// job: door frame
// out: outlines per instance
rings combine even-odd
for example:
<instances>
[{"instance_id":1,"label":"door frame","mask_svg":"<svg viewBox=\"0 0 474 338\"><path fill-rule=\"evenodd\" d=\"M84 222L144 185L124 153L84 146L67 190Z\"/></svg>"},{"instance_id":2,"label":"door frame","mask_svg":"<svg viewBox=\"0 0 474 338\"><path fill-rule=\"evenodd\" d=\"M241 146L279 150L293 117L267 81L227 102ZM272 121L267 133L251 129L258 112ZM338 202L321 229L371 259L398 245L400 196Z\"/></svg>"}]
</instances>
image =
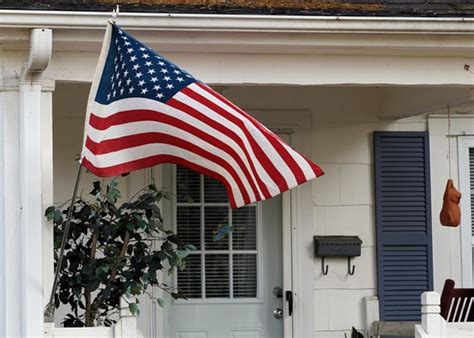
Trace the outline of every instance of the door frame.
<instances>
[{"instance_id":1,"label":"door frame","mask_svg":"<svg viewBox=\"0 0 474 338\"><path fill-rule=\"evenodd\" d=\"M312 246L313 225L312 196L311 184L305 184L282 194L282 238L283 244L282 248L283 262L283 290L293 290L293 315L288 317L288 302L284 301L284 338L309 337L314 335L314 301L313 268L314 264ZM258 120L262 122L270 129L279 134L288 134L290 138L290 145L297 150L307 155L311 155L311 112L305 111L255 110L248 109ZM155 181L165 184L161 187L166 188L166 184L163 180L163 165L130 174L128 186L132 190ZM142 320L148 324L147 331L154 333L156 337L163 337L163 316L159 315L160 311L156 302L149 302L143 314L146 317ZM160 296L160 292L154 291L154 296Z\"/></svg>"},{"instance_id":2,"label":"door frame","mask_svg":"<svg viewBox=\"0 0 474 338\"><path fill-rule=\"evenodd\" d=\"M284 290L293 290L293 314L290 318L287 313L288 303L284 301L284 338L309 337L314 336L314 294L313 271L314 266L313 241L313 217L312 186L309 182L282 194L283 277ZM304 110L257 110L247 109L250 113L274 132L278 134L290 134L290 146L296 150L309 156L312 154L312 115L310 111Z\"/></svg>"},{"instance_id":3,"label":"door frame","mask_svg":"<svg viewBox=\"0 0 474 338\"><path fill-rule=\"evenodd\" d=\"M458 139L458 157L459 179L459 186L462 197L460 202L461 206L461 227L460 231L461 251L461 265L462 287L467 288L473 288L473 279L472 275L473 269L472 263L473 263L472 251L473 241L472 233L471 212L470 179L469 156L469 148L474 148L474 136L460 136Z\"/></svg>"}]
</instances>

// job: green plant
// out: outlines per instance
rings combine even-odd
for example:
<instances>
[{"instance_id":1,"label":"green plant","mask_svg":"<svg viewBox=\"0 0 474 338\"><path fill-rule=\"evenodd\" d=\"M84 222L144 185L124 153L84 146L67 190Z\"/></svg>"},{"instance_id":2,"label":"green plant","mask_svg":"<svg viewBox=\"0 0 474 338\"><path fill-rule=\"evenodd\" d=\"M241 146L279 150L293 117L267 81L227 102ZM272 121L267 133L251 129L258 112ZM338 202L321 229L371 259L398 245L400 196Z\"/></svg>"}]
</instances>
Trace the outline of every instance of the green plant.
<instances>
[{"instance_id":1,"label":"green plant","mask_svg":"<svg viewBox=\"0 0 474 338\"><path fill-rule=\"evenodd\" d=\"M130 311L135 315L139 313L138 296L147 293L151 298L150 286L156 286L170 293L173 298L186 298L182 293L159 280L159 272L164 269L185 268L185 258L191 250L195 250L194 246L182 244L174 233L163 228L163 220L157 203L163 198L167 198L167 194L160 191L153 185L147 186L128 201L120 205L116 204L121 195L117 187L119 182L115 179L104 185L98 181L93 183L92 200L88 201L80 197L73 207L70 230L65 249L55 300L56 309L62 303L70 306L71 311L62 322L67 327L97 326L102 325L109 326L113 324L113 315L118 312L121 297L128 302ZM68 207L52 206L46 209L45 216L54 222L54 235L55 261L57 261L66 222ZM162 298L154 298L162 307L164 303Z\"/></svg>"}]
</instances>

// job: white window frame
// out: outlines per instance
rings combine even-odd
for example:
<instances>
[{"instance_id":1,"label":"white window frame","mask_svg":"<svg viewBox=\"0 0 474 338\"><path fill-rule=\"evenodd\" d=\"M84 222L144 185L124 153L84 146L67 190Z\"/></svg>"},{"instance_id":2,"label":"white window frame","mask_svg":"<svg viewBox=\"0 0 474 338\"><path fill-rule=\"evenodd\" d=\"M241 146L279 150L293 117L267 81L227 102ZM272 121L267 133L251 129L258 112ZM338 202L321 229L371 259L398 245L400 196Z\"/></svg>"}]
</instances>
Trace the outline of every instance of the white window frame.
<instances>
[{"instance_id":1,"label":"white window frame","mask_svg":"<svg viewBox=\"0 0 474 338\"><path fill-rule=\"evenodd\" d=\"M256 250L237 250L237 253L247 254L256 254L257 258L257 298L233 298L233 272L231 259L234 252L232 245L232 234L229 235L229 250L206 250L204 244L205 240L204 231L204 213L203 211L205 206L224 206L228 207L229 213L229 221L232 222L232 215L231 208L229 203L215 202L210 202L206 203L203 198L204 194L204 179L200 181L200 203L177 202L177 193L176 184L177 174L176 165L172 165L171 173L172 179L172 207L173 231L177 234L177 206L199 206L201 209L201 249L196 251L194 254L201 254L201 266L202 298L190 298L186 300L181 299L173 300L174 305L205 304L260 304L264 302L263 277L261 273L263 270L263 258L261 253L263 248L262 237L262 208L261 203L256 203L256 243L257 247ZM205 298L205 258L206 254L229 254L229 267L230 271L229 280L229 298ZM176 270L172 278L174 286L178 286Z\"/></svg>"},{"instance_id":2,"label":"white window frame","mask_svg":"<svg viewBox=\"0 0 474 338\"><path fill-rule=\"evenodd\" d=\"M462 196L460 204L461 206L461 222L460 237L461 245L462 287L467 288L473 288L473 279L472 275L473 269L473 263L472 250L474 242L474 238L472 234L471 205L470 169L469 166L469 149L474 147L474 136L463 136L458 138L458 156L459 178L459 185Z\"/></svg>"}]
</instances>

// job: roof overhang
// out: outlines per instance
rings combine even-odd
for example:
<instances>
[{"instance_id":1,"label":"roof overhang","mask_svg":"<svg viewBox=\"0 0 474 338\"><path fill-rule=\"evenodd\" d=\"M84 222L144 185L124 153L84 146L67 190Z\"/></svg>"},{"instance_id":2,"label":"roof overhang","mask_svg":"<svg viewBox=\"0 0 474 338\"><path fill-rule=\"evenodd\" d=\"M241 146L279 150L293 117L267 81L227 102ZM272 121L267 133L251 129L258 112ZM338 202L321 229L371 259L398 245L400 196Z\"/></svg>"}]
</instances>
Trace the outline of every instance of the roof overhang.
<instances>
[{"instance_id":1,"label":"roof overhang","mask_svg":"<svg viewBox=\"0 0 474 338\"><path fill-rule=\"evenodd\" d=\"M270 52L308 54L346 53L367 54L386 54L388 50L394 54L420 55L424 54L470 56L474 55L474 18L429 18L397 17L329 17L249 15L120 13L117 23L138 35L144 41L150 44L158 43L163 51L214 51L221 52L238 51L263 53ZM107 20L111 17L110 13L96 12L45 11L0 10L0 43L18 45L19 41L27 41L28 35L25 29L42 27L54 29L55 48L73 48L77 41L83 41L81 48L96 48L101 41Z\"/></svg>"}]
</instances>

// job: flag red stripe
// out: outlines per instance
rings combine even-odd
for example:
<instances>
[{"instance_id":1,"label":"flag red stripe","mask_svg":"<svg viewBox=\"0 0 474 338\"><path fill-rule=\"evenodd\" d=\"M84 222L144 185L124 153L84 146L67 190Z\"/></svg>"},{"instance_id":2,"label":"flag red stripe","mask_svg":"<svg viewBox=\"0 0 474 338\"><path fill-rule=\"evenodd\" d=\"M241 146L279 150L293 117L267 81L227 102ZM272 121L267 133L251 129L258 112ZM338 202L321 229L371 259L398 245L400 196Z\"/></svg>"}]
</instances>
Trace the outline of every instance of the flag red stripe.
<instances>
[{"instance_id":1,"label":"flag red stripe","mask_svg":"<svg viewBox=\"0 0 474 338\"><path fill-rule=\"evenodd\" d=\"M115 176L132 171L146 168L165 163L173 163L201 173L222 182L226 188L230 203L232 208L236 208L237 207L232 190L230 185L224 177L218 173L182 158L170 155L158 155L150 157L128 162L105 168L100 168L93 165L87 158L83 157L81 164L96 175L102 177L106 177Z\"/></svg>"},{"instance_id":2,"label":"flag red stripe","mask_svg":"<svg viewBox=\"0 0 474 338\"><path fill-rule=\"evenodd\" d=\"M212 90L207 86L199 82L195 84L204 90L217 99L223 102L232 108L236 111L240 113L250 121L267 139L279 154L288 166L295 176L297 182L300 184L307 181L307 180L302 169L293 157L288 151L275 134L271 133L265 128L257 121L251 116L218 93Z\"/></svg>"},{"instance_id":3,"label":"flag red stripe","mask_svg":"<svg viewBox=\"0 0 474 338\"><path fill-rule=\"evenodd\" d=\"M96 129L100 130L104 130L110 127L123 124L142 121L155 121L167 124L178 128L188 132L213 145L230 155L237 163L247 179L254 194L258 199L262 198L248 169L242 159L232 147L215 137L181 120L154 110L135 110L131 111L123 111L103 118L91 113L89 124ZM106 152L108 152L120 150L120 143L117 143L117 149L111 149ZM105 149L99 147L100 154L104 154ZM143 140L142 144L147 144L150 139L146 140L148 141ZM255 177L259 176L254 173Z\"/></svg>"},{"instance_id":4,"label":"flag red stripe","mask_svg":"<svg viewBox=\"0 0 474 338\"><path fill-rule=\"evenodd\" d=\"M251 203L251 200L240 177L232 166L220 157L192 143L180 138L163 133L145 133L134 135L125 136L115 139L102 140L99 144L87 137L86 142L86 148L90 150L95 155L104 154L124 149L136 147L146 144L154 143L155 144L168 144L185 149L211 161L218 164L226 170L234 179L242 195L245 204Z\"/></svg>"},{"instance_id":5,"label":"flag red stripe","mask_svg":"<svg viewBox=\"0 0 474 338\"><path fill-rule=\"evenodd\" d=\"M259 175L256 169L252 159L244 143L239 136L233 130L210 118L204 114L197 110L184 103L173 98L167 101L167 105L184 112L194 117L225 134L229 137L233 139L244 152L246 156L251 169L255 176L260 189L264 195L266 199L272 197L266 185L262 180ZM259 152L255 152L255 147L252 147L257 158L257 160L261 161L261 157ZM250 139L249 141L252 146L252 139ZM266 170L271 177L272 173L267 171ZM262 165L265 171L265 165Z\"/></svg>"},{"instance_id":6,"label":"flag red stripe","mask_svg":"<svg viewBox=\"0 0 474 338\"><path fill-rule=\"evenodd\" d=\"M277 185L280 191L284 191L288 189L288 185L285 179L278 169L275 166L249 132L246 127L242 122L220 107L199 95L195 92L188 88L184 88L181 92L191 98L204 105L238 126L244 133L258 159L268 174ZM166 103L172 106L179 104L182 108L179 110L193 110L195 109L173 98Z\"/></svg>"}]
</instances>

